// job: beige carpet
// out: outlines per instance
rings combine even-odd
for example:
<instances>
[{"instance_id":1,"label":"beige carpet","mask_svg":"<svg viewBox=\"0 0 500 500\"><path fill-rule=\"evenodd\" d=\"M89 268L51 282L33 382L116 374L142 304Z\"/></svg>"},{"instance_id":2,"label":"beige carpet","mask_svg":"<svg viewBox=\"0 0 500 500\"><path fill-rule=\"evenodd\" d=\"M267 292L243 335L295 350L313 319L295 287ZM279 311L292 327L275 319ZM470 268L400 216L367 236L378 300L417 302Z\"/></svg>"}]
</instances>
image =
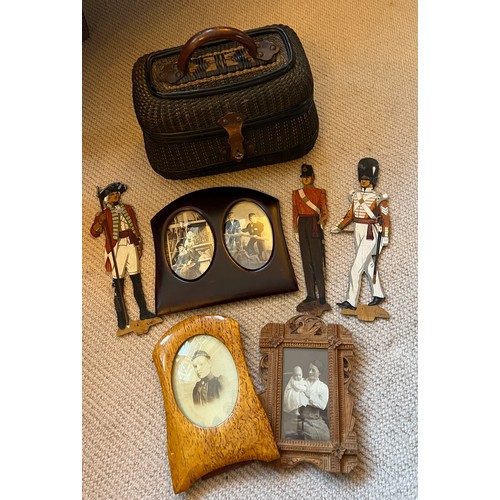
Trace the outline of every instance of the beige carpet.
<instances>
[{"instance_id":1,"label":"beige carpet","mask_svg":"<svg viewBox=\"0 0 500 500\"><path fill-rule=\"evenodd\" d=\"M83 43L83 174L82 227L83 263L83 495L85 499L161 499L174 497L166 451L165 417L161 389L150 353L167 328L194 314L217 313L239 321L249 372L257 389L263 388L258 375L260 329L268 322L284 322L295 314L295 306L305 295L299 248L292 234L291 191L300 187L299 171L302 160L235 173L181 181L168 181L154 172L148 163L132 103L131 72L135 60L146 53L181 44L193 34L206 27L225 25L246 29L277 23L291 25L303 42L315 78L315 98L320 120L320 133L315 148L303 159L314 165L318 187L326 188L332 224L346 212L348 191L357 187L356 161L363 156L373 156L381 162L378 188L389 194L393 228L391 241L381 260L381 277L388 299L385 305L392 319L368 324L340 314L336 307L322 317L332 323L340 323L352 332L357 347L354 380L356 428L359 442L359 467L348 476L333 476L306 464L293 470L278 471L257 462L198 483L178 498L203 499L268 498L405 499L417 497L417 2L408 0L301 2L168 1L83 0L91 37ZM149 221L160 209L181 195L203 188L219 186L245 186L268 193L280 199L284 231L301 291L167 315L162 324L152 328L148 335L117 338L111 286L103 265L103 241L92 238L88 230L99 207L95 188L118 180L130 186L123 200L135 207L145 242L142 272L148 304L154 304L154 250ZM351 234L327 236L327 298L331 304L344 299L353 252ZM126 288L132 318L137 316L128 278ZM361 298L369 298L365 288Z\"/></svg>"}]
</instances>

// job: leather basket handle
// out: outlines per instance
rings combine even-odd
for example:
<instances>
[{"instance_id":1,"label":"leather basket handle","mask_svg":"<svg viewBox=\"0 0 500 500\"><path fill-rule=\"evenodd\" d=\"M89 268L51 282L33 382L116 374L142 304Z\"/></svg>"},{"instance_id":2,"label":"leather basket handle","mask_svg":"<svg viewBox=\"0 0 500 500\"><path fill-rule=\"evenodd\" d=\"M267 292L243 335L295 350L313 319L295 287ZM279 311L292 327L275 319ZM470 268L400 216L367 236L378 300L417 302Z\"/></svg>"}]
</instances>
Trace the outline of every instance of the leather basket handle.
<instances>
[{"instance_id":1,"label":"leather basket handle","mask_svg":"<svg viewBox=\"0 0 500 500\"><path fill-rule=\"evenodd\" d=\"M193 53L201 46L209 42L217 40L232 40L238 42L247 49L251 57L261 60L268 61L280 50L276 45L265 40L257 43L245 33L235 28L227 27L214 27L205 29L194 35L186 42L182 48L176 64L171 64L167 71L167 81L173 84L182 78L188 71L189 63Z\"/></svg>"}]
</instances>

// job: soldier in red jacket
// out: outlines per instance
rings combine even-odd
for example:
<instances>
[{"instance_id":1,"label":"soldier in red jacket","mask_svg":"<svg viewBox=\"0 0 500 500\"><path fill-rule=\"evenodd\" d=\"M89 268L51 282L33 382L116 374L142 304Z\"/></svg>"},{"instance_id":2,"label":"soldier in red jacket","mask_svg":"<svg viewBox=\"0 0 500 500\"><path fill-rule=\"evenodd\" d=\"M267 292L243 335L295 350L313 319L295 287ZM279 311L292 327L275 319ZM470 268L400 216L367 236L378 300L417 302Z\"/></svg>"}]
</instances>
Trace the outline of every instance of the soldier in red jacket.
<instances>
[{"instance_id":1,"label":"soldier in red jacket","mask_svg":"<svg viewBox=\"0 0 500 500\"><path fill-rule=\"evenodd\" d=\"M293 221L295 236L299 242L303 265L304 277L308 296L297 306L297 311L302 312L315 310L326 311L332 310L330 306L326 301L324 267L324 240L323 227L329 218L326 203L326 190L314 187L314 171L311 165L303 164L301 168L302 189L294 190L292 195Z\"/></svg>"},{"instance_id":2,"label":"soldier in red jacket","mask_svg":"<svg viewBox=\"0 0 500 500\"><path fill-rule=\"evenodd\" d=\"M139 261L142 255L142 241L135 213L132 207L121 202L121 195L128 188L125 184L117 182L109 185L99 192L99 198L103 202L104 210L98 213L95 218L90 230L92 236L99 237L104 231L105 235L105 269L113 274L114 302L117 315L119 330L125 329L128 325L128 316L125 308L123 292L125 272L128 272L133 285L134 296L139 307L141 320L154 318L155 314L148 310L145 299L142 286Z\"/></svg>"}]
</instances>

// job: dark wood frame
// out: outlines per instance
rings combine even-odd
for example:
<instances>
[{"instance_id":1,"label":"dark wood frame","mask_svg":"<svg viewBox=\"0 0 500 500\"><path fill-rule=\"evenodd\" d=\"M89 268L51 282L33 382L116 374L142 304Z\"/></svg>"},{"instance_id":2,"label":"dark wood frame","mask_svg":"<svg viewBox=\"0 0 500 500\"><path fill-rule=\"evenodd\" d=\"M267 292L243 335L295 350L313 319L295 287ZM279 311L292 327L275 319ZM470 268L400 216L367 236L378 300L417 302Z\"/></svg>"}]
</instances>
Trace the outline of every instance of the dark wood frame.
<instances>
[{"instance_id":1,"label":"dark wood frame","mask_svg":"<svg viewBox=\"0 0 500 500\"><path fill-rule=\"evenodd\" d=\"M236 187L216 187L190 193L179 198L160 210L150 221L155 245L156 279L155 293L156 313L160 315L227 302L281 293L297 291L298 287L286 244L281 223L279 200L264 193L252 189ZM211 228L215 242L214 253L210 266L199 278L190 281L184 280L174 273L165 257L164 244L168 227L176 215L184 211L194 211L200 213ZM270 222L273 233L273 250L266 264L255 270L246 269L237 264L230 254L224 242L224 231L225 217L230 209L238 203L246 201L258 205Z\"/></svg>"},{"instance_id":2,"label":"dark wood frame","mask_svg":"<svg viewBox=\"0 0 500 500\"><path fill-rule=\"evenodd\" d=\"M184 491L200 478L207 477L236 464L240 464L255 460L266 461L274 461L280 457L268 419L254 388L248 372L240 336L238 323L232 319L219 316L202 315L188 318L175 325L163 335L153 350L153 358L161 384L165 408L167 435L167 448L173 487L175 494ZM224 344L233 358L238 374L238 393L235 405L231 414L226 420L216 427L201 427L193 423L183 414L175 399L172 383L172 369L177 353L185 341L200 334L210 335Z\"/></svg>"},{"instance_id":3,"label":"dark wood frame","mask_svg":"<svg viewBox=\"0 0 500 500\"><path fill-rule=\"evenodd\" d=\"M264 326L261 332L260 341L261 358L260 369L261 377L267 389L259 396L268 415L281 456L279 464L285 467L291 467L301 462L309 462L326 471L334 473L349 473L357 464L357 439L354 427L353 406L354 398L350 390L354 349L352 334L340 325L326 323L316 316L302 314L289 319L285 324L271 323ZM283 351L286 348L328 349L329 424L330 434L330 441L313 441L282 439L281 430L283 382Z\"/></svg>"}]
</instances>

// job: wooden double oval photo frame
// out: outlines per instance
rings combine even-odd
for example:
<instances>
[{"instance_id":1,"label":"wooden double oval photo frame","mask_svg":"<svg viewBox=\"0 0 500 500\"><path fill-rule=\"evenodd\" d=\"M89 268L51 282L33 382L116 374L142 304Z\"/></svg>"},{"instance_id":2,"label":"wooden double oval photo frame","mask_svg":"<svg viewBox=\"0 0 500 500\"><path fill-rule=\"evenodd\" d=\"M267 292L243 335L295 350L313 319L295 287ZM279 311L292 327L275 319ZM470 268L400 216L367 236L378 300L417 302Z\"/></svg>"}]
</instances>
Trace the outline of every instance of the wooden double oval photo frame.
<instances>
[{"instance_id":1,"label":"wooden double oval photo frame","mask_svg":"<svg viewBox=\"0 0 500 500\"><path fill-rule=\"evenodd\" d=\"M276 198L252 189L236 187L216 187L193 192L179 198L165 207L152 218L151 224L155 247L156 274L155 299L157 315L165 314L227 302L281 293L297 291L298 287L282 229L279 202ZM240 227L230 233L231 214Z\"/></svg>"}]
</instances>

